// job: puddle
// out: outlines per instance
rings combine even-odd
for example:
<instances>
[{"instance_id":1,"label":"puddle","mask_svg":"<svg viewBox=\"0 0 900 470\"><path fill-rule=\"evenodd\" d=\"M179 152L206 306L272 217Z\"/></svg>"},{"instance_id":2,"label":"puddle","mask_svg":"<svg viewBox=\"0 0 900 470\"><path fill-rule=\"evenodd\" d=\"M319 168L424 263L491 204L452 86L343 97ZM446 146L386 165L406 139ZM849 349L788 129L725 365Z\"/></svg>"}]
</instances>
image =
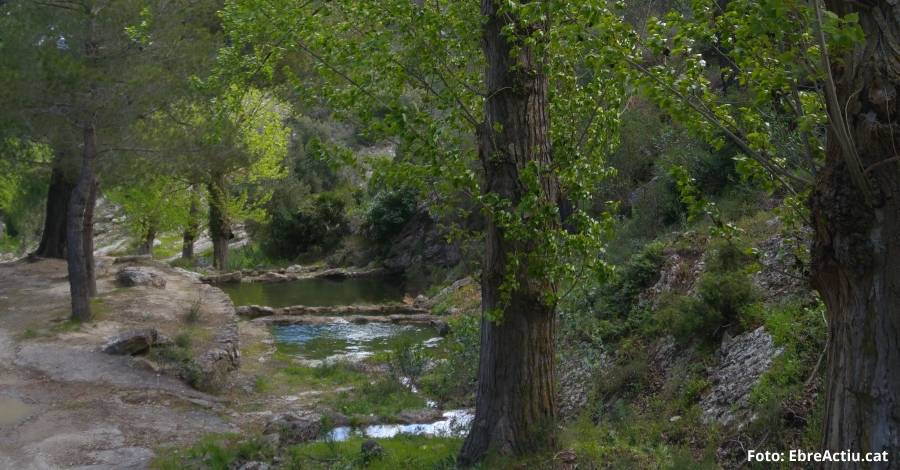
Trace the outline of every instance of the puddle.
<instances>
[{"instance_id":1,"label":"puddle","mask_svg":"<svg viewBox=\"0 0 900 470\"><path fill-rule=\"evenodd\" d=\"M32 407L19 400L12 398L0 397L0 426L14 424L18 422L29 415L32 409Z\"/></svg>"},{"instance_id":2,"label":"puddle","mask_svg":"<svg viewBox=\"0 0 900 470\"><path fill-rule=\"evenodd\" d=\"M353 278L342 280L316 279L307 279L277 283L256 282L250 283L225 284L218 286L230 296L235 305L260 305L272 307L281 307L297 305L312 306L331 306L365 304L379 304L402 301L405 291L405 286L401 279L393 277L376 277L367 277Z\"/></svg>"},{"instance_id":3,"label":"puddle","mask_svg":"<svg viewBox=\"0 0 900 470\"><path fill-rule=\"evenodd\" d=\"M434 423L401 425L397 424L367 426L362 428L340 427L334 429L327 435L326 440L343 441L353 437L382 438L390 438L401 434L418 435L425 435L441 437L461 437L466 434L474 416L469 410L451 410L443 413L443 419Z\"/></svg>"},{"instance_id":4,"label":"puddle","mask_svg":"<svg viewBox=\"0 0 900 470\"><path fill-rule=\"evenodd\" d=\"M274 326L272 331L277 343L285 345L300 358L314 361L359 360L378 352L391 350L394 343L399 342L410 344L424 344L436 336L436 331L432 328L419 326L382 323L356 324L342 322L336 323L309 325L292 325Z\"/></svg>"}]
</instances>

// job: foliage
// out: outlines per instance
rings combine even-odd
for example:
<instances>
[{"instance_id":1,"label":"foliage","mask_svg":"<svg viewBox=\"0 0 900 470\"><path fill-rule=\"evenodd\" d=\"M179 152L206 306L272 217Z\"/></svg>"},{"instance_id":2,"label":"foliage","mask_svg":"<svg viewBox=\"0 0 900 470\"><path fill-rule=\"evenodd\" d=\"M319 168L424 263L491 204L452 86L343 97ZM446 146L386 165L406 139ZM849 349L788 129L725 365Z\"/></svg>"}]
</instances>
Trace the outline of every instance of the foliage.
<instances>
[{"instance_id":1,"label":"foliage","mask_svg":"<svg viewBox=\"0 0 900 470\"><path fill-rule=\"evenodd\" d=\"M724 241L717 244L710 250L705 271L697 281L695 296L676 296L668 300L657 314L657 323L683 341L701 338L709 339L718 338L719 334L726 329L741 331L746 325L743 316L751 305L759 298L750 278L750 271L753 265L751 256L731 241Z\"/></svg>"},{"instance_id":2,"label":"foliage","mask_svg":"<svg viewBox=\"0 0 900 470\"><path fill-rule=\"evenodd\" d=\"M292 210L279 198L274 199L270 212L270 220L264 229L262 247L272 257L288 259L296 259L299 255L312 251L322 251L334 248L349 231L349 222L346 215L346 204L343 198L333 193L320 193L311 197L307 204Z\"/></svg>"},{"instance_id":3,"label":"foliage","mask_svg":"<svg viewBox=\"0 0 900 470\"><path fill-rule=\"evenodd\" d=\"M446 406L453 405L471 405L473 386L475 382L479 355L480 333L480 318L476 315L462 315L449 319L450 333L442 342L443 353L434 357L435 367L422 377L421 385L424 392Z\"/></svg>"},{"instance_id":4,"label":"foliage","mask_svg":"<svg viewBox=\"0 0 900 470\"><path fill-rule=\"evenodd\" d=\"M365 214L364 230L375 243L382 244L387 242L399 232L416 211L417 203L417 194L413 188L405 188L389 189L380 191L373 197Z\"/></svg>"}]
</instances>

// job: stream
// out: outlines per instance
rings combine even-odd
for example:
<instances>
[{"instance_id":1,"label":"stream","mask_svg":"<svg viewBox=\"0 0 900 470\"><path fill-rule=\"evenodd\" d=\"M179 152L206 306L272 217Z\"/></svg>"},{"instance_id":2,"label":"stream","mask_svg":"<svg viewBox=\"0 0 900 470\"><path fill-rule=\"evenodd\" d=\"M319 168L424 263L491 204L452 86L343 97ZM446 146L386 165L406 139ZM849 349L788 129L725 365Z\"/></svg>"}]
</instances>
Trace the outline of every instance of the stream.
<instances>
[{"instance_id":1,"label":"stream","mask_svg":"<svg viewBox=\"0 0 900 470\"><path fill-rule=\"evenodd\" d=\"M324 324L272 325L271 330L276 344L307 366L314 367L337 361L360 361L377 353L389 351L397 344L435 346L442 340L435 329L430 327L384 323L355 324L336 317L333 322ZM361 277L342 280L318 279L307 279L278 283L241 283L221 286L236 305L256 305L278 307L299 305L320 307L401 302L406 292L402 279L387 277ZM425 435L444 437L458 437L465 434L474 416L469 410L445 410L440 420L430 423L368 425L360 428L345 426L335 428L326 436L326 440L341 441L358 436L370 438L389 438L402 434ZM435 405L429 399L429 406Z\"/></svg>"}]
</instances>

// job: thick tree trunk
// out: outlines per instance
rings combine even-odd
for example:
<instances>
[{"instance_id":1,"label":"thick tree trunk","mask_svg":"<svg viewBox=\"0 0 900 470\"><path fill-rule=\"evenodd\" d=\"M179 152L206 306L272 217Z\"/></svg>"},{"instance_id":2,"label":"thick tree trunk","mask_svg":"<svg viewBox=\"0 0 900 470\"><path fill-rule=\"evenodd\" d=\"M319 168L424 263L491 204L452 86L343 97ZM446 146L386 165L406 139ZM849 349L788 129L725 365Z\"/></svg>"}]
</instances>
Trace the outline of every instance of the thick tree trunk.
<instances>
[{"instance_id":1,"label":"thick tree trunk","mask_svg":"<svg viewBox=\"0 0 900 470\"><path fill-rule=\"evenodd\" d=\"M69 201L75 186L66 176L61 164L63 157L58 155L53 167L48 192L43 229L39 245L34 254L40 257L66 259L66 224Z\"/></svg>"},{"instance_id":2,"label":"thick tree trunk","mask_svg":"<svg viewBox=\"0 0 900 470\"><path fill-rule=\"evenodd\" d=\"M827 306L829 330L824 448L835 451L887 452L890 461L867 468L900 468L900 152L900 100L900 4L886 0L859 2L831 0L827 7L839 14L858 12L866 40L852 55L832 62L837 106L828 106L831 120L826 151L826 166L818 178L811 203L815 235L813 251L813 281ZM840 144L841 123L835 116L846 117L846 134L851 136L852 152ZM850 176L857 156L869 194ZM834 468L861 468L859 463L830 464Z\"/></svg>"},{"instance_id":3,"label":"thick tree trunk","mask_svg":"<svg viewBox=\"0 0 900 470\"><path fill-rule=\"evenodd\" d=\"M214 173L211 178L208 184L209 202L209 226L210 234L213 244L213 266L218 269L222 270L227 269L228 251L228 243L232 235L230 223L227 212L227 205L226 184L224 175L219 173Z\"/></svg>"},{"instance_id":4,"label":"thick tree trunk","mask_svg":"<svg viewBox=\"0 0 900 470\"><path fill-rule=\"evenodd\" d=\"M92 291L92 281L93 267L88 268L90 262L85 248L93 245L92 241L87 240L93 235L86 222L86 216L88 205L93 205L91 193L95 191L95 183L94 168L96 153L96 136L94 127L89 125L83 129L84 146L81 173L77 184L72 194L69 205L67 229L67 239L68 251L67 255L69 280L72 309L72 319L76 321L90 321L92 316L89 299Z\"/></svg>"},{"instance_id":5,"label":"thick tree trunk","mask_svg":"<svg viewBox=\"0 0 900 470\"><path fill-rule=\"evenodd\" d=\"M199 225L198 221L199 213L199 195L197 191L196 186L192 185L190 189L191 199L188 218L188 222L183 234L182 259L193 259L194 253L194 243L199 230Z\"/></svg>"},{"instance_id":6,"label":"thick tree trunk","mask_svg":"<svg viewBox=\"0 0 900 470\"><path fill-rule=\"evenodd\" d=\"M546 304L546 294L551 287L548 281L535 276L524 258L515 273L517 284L508 301L501 304L500 292L512 253L529 253L534 243L510 238L493 218L489 218L486 229L486 248L482 277L482 333L475 416L472 427L459 456L459 464L470 465L480 460L489 449L504 454L524 454L555 445L554 326L555 306ZM482 0L482 11L487 18L484 28L484 51L487 61L486 82L489 97L486 102L486 122L479 131L479 152L485 173L485 192L502 198L516 207L527 193L520 175L531 164L548 172L551 159L549 135L548 83L538 58L529 46L520 43L521 51L511 57L513 45L501 30L512 20L508 14L498 14L494 0ZM541 177L541 199L548 206L556 206L558 198L558 188L554 178L545 172ZM547 25L516 25L515 31L526 36ZM503 311L499 321L492 321L488 312Z\"/></svg>"}]
</instances>

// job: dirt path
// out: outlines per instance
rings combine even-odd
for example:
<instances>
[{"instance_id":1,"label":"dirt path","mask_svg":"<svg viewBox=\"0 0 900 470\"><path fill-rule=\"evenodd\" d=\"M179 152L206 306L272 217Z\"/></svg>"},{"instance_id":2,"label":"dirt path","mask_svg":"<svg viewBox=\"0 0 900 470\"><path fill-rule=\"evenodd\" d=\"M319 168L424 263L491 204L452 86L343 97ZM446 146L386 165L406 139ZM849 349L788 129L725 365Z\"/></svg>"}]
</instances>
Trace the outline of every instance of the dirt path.
<instances>
[{"instance_id":1,"label":"dirt path","mask_svg":"<svg viewBox=\"0 0 900 470\"><path fill-rule=\"evenodd\" d=\"M116 333L132 327L153 325L168 334L181 328L179 318L202 298L204 325L195 329L200 334L233 319L233 309L196 281L169 269L155 269L168 280L165 290L151 287L117 288L113 281L111 259L103 259L98 267L100 298L97 304L98 321L79 327L68 323L68 293L63 262L52 260L0 264L0 468L31 469L77 468L104 469L146 468L158 447L190 444L203 434L238 431L219 398L196 391L177 378L156 372L144 362L125 356L112 356L99 352L99 346Z\"/></svg>"}]
</instances>

